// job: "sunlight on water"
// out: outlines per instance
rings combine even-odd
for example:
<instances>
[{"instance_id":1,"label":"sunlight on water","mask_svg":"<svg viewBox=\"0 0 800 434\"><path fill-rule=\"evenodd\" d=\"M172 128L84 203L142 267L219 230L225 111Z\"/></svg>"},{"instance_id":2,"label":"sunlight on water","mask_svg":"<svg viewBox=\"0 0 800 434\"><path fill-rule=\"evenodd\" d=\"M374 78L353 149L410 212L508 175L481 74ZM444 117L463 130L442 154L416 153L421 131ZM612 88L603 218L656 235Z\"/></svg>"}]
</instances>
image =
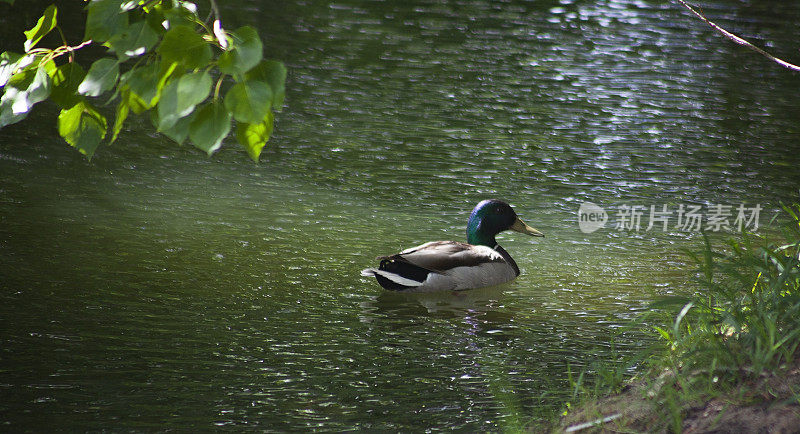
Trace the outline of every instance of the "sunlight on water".
<instances>
[{"instance_id":1,"label":"sunlight on water","mask_svg":"<svg viewBox=\"0 0 800 434\"><path fill-rule=\"evenodd\" d=\"M576 213L582 202L591 201L613 213L620 205L762 204L765 226L781 202L797 198L798 132L797 78L714 36L675 7L638 1L465 2L395 2L361 1L283 3L275 17L259 2L228 2L222 14L238 24L258 24L270 56L284 59L290 71L286 109L276 117L276 133L256 166L231 143L212 158L151 135L146 119L135 120L113 147L100 149L91 163L61 143L52 130L40 128L48 107L23 124L0 130L0 289L2 423L14 430L42 430L55 426L68 430L204 428L230 426L282 431L368 429L415 431L431 428L498 431L517 413L525 422L550 417L569 397L567 373L644 348L654 337L624 326L660 295L691 291L693 275L684 248L697 248L701 234L677 229L580 232ZM547 235L542 240L507 232L497 238L516 260L524 274L508 285L456 294L405 295L387 292L358 273L381 256L434 239L464 240L467 215L479 199L504 197L524 220ZM774 43L776 50L795 46L791 31L800 11L790 7L778 16L737 5L748 31ZM736 12L708 8L724 25L740 19Z\"/></svg>"}]
</instances>

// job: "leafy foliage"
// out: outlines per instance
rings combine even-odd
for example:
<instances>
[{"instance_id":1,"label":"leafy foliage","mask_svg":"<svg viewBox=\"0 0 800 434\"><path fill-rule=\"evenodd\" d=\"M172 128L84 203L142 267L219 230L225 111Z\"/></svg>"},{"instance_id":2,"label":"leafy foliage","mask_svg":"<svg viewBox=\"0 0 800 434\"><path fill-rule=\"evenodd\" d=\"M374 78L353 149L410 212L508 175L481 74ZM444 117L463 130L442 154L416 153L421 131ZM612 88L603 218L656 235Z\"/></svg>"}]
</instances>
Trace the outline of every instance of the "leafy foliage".
<instances>
[{"instance_id":1,"label":"leafy foliage","mask_svg":"<svg viewBox=\"0 0 800 434\"><path fill-rule=\"evenodd\" d=\"M56 48L36 48L44 37L54 30L61 34L57 19L58 9L51 4L34 26L25 32L24 54L7 51L0 54L0 87L4 88L0 102L0 128L23 120L36 104L49 99L61 107L57 122L59 133L66 142L90 158L103 140L113 143L119 136L129 115L147 113L158 131L180 144L188 138L193 145L209 154L217 151L237 121L235 137L254 161L258 161L261 151L273 132L274 111L282 108L285 92L286 69L281 62L263 59L263 46L256 30L249 26L227 32L222 26L213 0L211 6L214 13L211 26L201 19L195 3L179 0L93 0L88 3L84 41L76 46L63 45ZM107 47L107 56L94 61L87 70L76 61L76 51L91 44ZM109 123L97 105L116 104L115 118L108 135ZM2 0L12 5L14 0Z\"/></svg>"}]
</instances>

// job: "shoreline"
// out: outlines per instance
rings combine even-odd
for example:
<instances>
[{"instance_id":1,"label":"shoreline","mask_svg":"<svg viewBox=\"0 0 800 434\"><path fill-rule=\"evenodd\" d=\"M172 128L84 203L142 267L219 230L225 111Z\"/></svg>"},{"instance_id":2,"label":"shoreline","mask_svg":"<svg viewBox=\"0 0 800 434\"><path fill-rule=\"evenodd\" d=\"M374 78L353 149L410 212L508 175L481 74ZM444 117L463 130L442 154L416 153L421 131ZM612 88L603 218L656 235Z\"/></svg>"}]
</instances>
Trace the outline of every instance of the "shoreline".
<instances>
[{"instance_id":1,"label":"shoreline","mask_svg":"<svg viewBox=\"0 0 800 434\"><path fill-rule=\"evenodd\" d=\"M746 432L789 433L800 432L800 360L795 360L791 365L747 379L734 386L722 386L704 391L681 390L682 381L672 381L683 375L665 372L655 378L633 379L617 393L588 399L577 405L548 426L532 430L563 433L586 432L629 432L742 433Z\"/></svg>"}]
</instances>

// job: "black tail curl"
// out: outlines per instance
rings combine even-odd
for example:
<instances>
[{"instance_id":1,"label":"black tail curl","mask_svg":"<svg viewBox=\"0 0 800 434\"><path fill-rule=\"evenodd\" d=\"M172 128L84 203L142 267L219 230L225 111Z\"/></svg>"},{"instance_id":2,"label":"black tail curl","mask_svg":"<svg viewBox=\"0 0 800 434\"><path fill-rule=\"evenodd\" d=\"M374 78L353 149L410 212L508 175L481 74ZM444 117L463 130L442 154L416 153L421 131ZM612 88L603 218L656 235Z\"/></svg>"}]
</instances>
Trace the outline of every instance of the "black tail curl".
<instances>
[{"instance_id":1,"label":"black tail curl","mask_svg":"<svg viewBox=\"0 0 800 434\"><path fill-rule=\"evenodd\" d=\"M407 262L396 256L382 259L379 265L379 269L391 273L396 274L404 278L420 282L424 282L431 271L413 264ZM401 291L413 288L415 286L408 286L400 284L376 273L375 276L379 284L388 290Z\"/></svg>"}]
</instances>

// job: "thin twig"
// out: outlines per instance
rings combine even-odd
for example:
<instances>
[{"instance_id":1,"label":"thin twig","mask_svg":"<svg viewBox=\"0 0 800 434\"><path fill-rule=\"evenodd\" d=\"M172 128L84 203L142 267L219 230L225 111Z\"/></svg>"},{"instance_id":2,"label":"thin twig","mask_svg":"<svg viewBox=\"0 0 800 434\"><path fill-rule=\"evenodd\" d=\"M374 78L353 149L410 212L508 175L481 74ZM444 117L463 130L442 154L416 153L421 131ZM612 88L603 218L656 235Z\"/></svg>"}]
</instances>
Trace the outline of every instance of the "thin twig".
<instances>
[{"instance_id":1,"label":"thin twig","mask_svg":"<svg viewBox=\"0 0 800 434\"><path fill-rule=\"evenodd\" d=\"M93 40L87 40L76 46L65 45L52 50L41 49L47 53L43 57L41 62L44 63L48 62L64 54L68 54L70 58L71 63L74 59L74 51L78 50L93 43Z\"/></svg>"},{"instance_id":2,"label":"thin twig","mask_svg":"<svg viewBox=\"0 0 800 434\"><path fill-rule=\"evenodd\" d=\"M213 14L215 18L215 19L220 20L220 15L218 7L215 0L210 0L210 3Z\"/></svg>"},{"instance_id":3,"label":"thin twig","mask_svg":"<svg viewBox=\"0 0 800 434\"><path fill-rule=\"evenodd\" d=\"M615 414L602 418L572 426L566 428L565 433L570 433L580 431L589 428L595 427L612 421L618 419L623 415L620 413L615 413Z\"/></svg>"},{"instance_id":4,"label":"thin twig","mask_svg":"<svg viewBox=\"0 0 800 434\"><path fill-rule=\"evenodd\" d=\"M85 41L76 46L68 46L62 47L70 53L85 47L93 43L93 40L90 39Z\"/></svg>"},{"instance_id":5,"label":"thin twig","mask_svg":"<svg viewBox=\"0 0 800 434\"><path fill-rule=\"evenodd\" d=\"M60 26L55 26L55 28L58 32L62 40L64 46L68 46L68 41L67 41L63 32ZM74 55L71 51L69 54L69 61L70 63L74 62Z\"/></svg>"},{"instance_id":6,"label":"thin twig","mask_svg":"<svg viewBox=\"0 0 800 434\"><path fill-rule=\"evenodd\" d=\"M216 101L219 97L219 94L223 80L225 76L224 74L219 77L214 90L214 95L213 99Z\"/></svg>"},{"instance_id":7,"label":"thin twig","mask_svg":"<svg viewBox=\"0 0 800 434\"><path fill-rule=\"evenodd\" d=\"M738 44L748 48L762 55L784 67L796 72L800 72L800 66L787 62L774 56L744 39L724 29L707 18L703 13L699 12L693 8L683 0L675 0L699 18L718 32L727 38Z\"/></svg>"},{"instance_id":8,"label":"thin twig","mask_svg":"<svg viewBox=\"0 0 800 434\"><path fill-rule=\"evenodd\" d=\"M222 27L220 13L217 4L215 0L210 0L210 3L214 18L214 21L212 27L214 36L216 37L219 42L222 49L227 51L228 47L228 43L227 38L225 32Z\"/></svg>"}]
</instances>

